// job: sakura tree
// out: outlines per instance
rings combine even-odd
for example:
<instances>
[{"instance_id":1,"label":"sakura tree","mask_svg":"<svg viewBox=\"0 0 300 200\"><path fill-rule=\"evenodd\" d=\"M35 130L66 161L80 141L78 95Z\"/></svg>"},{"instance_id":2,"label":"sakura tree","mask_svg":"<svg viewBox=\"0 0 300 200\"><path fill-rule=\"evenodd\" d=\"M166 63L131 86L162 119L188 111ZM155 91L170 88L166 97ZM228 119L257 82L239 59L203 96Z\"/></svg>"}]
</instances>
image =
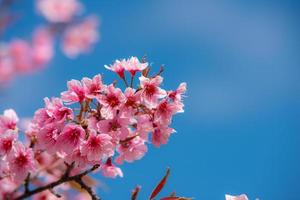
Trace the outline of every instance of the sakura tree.
<instances>
[{"instance_id":1,"label":"sakura tree","mask_svg":"<svg viewBox=\"0 0 300 200\"><path fill-rule=\"evenodd\" d=\"M75 58L80 54L88 52L91 48L99 39L98 27L99 25L98 18L94 15L81 16L84 11L84 5L78 0L35 0L35 9L38 14L45 18L45 24L36 25L33 31L32 38L28 40L19 38L13 38L8 41L0 41L0 86L6 85L13 77L19 74L31 73L37 70L43 69L53 59L55 50L55 43L58 42L64 54L69 58ZM13 12L11 8L13 4L17 4L19 0L0 0L0 34L3 34L9 30L9 26L13 25L21 18L19 14Z\"/></svg>"},{"instance_id":2,"label":"sakura tree","mask_svg":"<svg viewBox=\"0 0 300 200\"><path fill-rule=\"evenodd\" d=\"M0 199L25 199L29 197L36 199L100 199L92 189L90 173L101 173L106 177L113 178L124 176L120 167L125 162L130 163L140 159L146 154L151 143L156 147L166 144L175 130L170 127L173 115L183 112L183 96L186 90L186 84L182 82L176 90L166 90L161 88L163 68L157 73L151 74L149 65L144 59L140 61L135 56L128 59L116 60L112 65L104 67L116 73L125 84L125 91L121 89L117 81L106 85L99 74L91 78L84 77L81 81L77 80L72 80L67 83L67 91L62 92L60 97L45 98L45 107L38 109L24 131L18 128L19 119L14 110L10 109L4 111L0 118L0 153L1 157L0 168ZM71 189L77 186L82 188L86 193L76 195ZM125 78L130 76L130 82Z\"/></svg>"}]
</instances>

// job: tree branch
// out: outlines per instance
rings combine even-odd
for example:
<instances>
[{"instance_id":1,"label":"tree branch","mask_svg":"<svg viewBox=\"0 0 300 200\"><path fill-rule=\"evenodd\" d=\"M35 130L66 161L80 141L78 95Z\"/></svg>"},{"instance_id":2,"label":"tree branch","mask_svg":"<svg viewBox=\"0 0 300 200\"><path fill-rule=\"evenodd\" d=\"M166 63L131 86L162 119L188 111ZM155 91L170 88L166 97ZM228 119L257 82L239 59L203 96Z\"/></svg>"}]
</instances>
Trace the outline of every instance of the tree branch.
<instances>
[{"instance_id":1,"label":"tree branch","mask_svg":"<svg viewBox=\"0 0 300 200\"><path fill-rule=\"evenodd\" d=\"M29 190L22 195L16 198L15 200L22 200L29 197L33 195L50 189L50 190L57 186L67 182L74 181L78 183L78 180L81 180L84 185L83 185L79 183L81 187L87 191L91 196L93 200L100 200L94 193L91 188L84 183L81 178L86 175L100 167L100 165L94 165L93 167L79 174L72 176L66 176L66 174L62 176L59 180L56 181L40 187L30 191ZM68 167L67 170L67 174L69 170L69 168Z\"/></svg>"}]
</instances>

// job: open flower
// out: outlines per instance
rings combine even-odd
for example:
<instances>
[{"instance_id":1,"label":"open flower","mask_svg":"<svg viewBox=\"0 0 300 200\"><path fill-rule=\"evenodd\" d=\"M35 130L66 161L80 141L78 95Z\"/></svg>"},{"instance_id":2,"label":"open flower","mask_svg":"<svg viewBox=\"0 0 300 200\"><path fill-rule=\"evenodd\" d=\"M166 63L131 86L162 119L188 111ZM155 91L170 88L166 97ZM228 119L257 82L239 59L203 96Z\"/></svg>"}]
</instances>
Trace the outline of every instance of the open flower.
<instances>
[{"instance_id":1,"label":"open flower","mask_svg":"<svg viewBox=\"0 0 300 200\"><path fill-rule=\"evenodd\" d=\"M17 130L17 124L19 120L19 119L16 113L13 109L9 109L4 111L3 115L0 116L0 134L2 134L6 132L8 130Z\"/></svg>"},{"instance_id":2,"label":"open flower","mask_svg":"<svg viewBox=\"0 0 300 200\"><path fill-rule=\"evenodd\" d=\"M102 78L100 74L93 76L93 79L87 78L86 77L82 79L83 86L85 91L86 97L91 98L89 99L97 98L98 96L104 88L105 87L102 82Z\"/></svg>"},{"instance_id":3,"label":"open flower","mask_svg":"<svg viewBox=\"0 0 300 200\"><path fill-rule=\"evenodd\" d=\"M76 0L62 0L64 1L58 0L37 0L37 8L38 10L48 21L56 23L59 22L68 22L79 12L81 8L81 4Z\"/></svg>"},{"instance_id":4,"label":"open flower","mask_svg":"<svg viewBox=\"0 0 300 200\"><path fill-rule=\"evenodd\" d=\"M80 146L83 141L85 137L85 131L81 126L74 124L67 124L57 138L57 142L56 143L57 149L69 154L70 152L71 154L74 150L75 149Z\"/></svg>"},{"instance_id":5,"label":"open flower","mask_svg":"<svg viewBox=\"0 0 300 200\"><path fill-rule=\"evenodd\" d=\"M32 149L30 148L25 147L22 143L18 142L18 143L14 145L14 148L8 159L10 172L15 182L22 182L26 177L28 173L29 172L33 172L35 169L35 164L34 155Z\"/></svg>"},{"instance_id":6,"label":"open flower","mask_svg":"<svg viewBox=\"0 0 300 200\"><path fill-rule=\"evenodd\" d=\"M136 72L143 71L148 65L147 61L146 63L141 63L138 59L137 57L132 57L126 61L125 69L132 75L130 76L135 76Z\"/></svg>"},{"instance_id":7,"label":"open flower","mask_svg":"<svg viewBox=\"0 0 300 200\"><path fill-rule=\"evenodd\" d=\"M112 156L114 153L114 147L111 141L112 137L107 134L97 134L95 131L91 132L89 137L87 141L82 145L82 150L81 148L82 155L87 157L88 161L99 161L105 158Z\"/></svg>"},{"instance_id":8,"label":"open flower","mask_svg":"<svg viewBox=\"0 0 300 200\"><path fill-rule=\"evenodd\" d=\"M103 175L107 177L114 178L116 178L118 176L123 177L123 174L120 168L115 166L115 165L112 164L111 158L109 158L106 163L101 166L101 170Z\"/></svg>"},{"instance_id":9,"label":"open flower","mask_svg":"<svg viewBox=\"0 0 300 200\"><path fill-rule=\"evenodd\" d=\"M141 91L141 96L144 101L148 103L150 107L156 106L158 101L158 99L162 98L166 96L166 91L162 89L159 87L163 80L164 79L160 76L157 76L153 78L149 78L142 76L138 79L140 79Z\"/></svg>"},{"instance_id":10,"label":"open flower","mask_svg":"<svg viewBox=\"0 0 300 200\"><path fill-rule=\"evenodd\" d=\"M67 86L68 84L68 91L62 92L61 95L63 101L70 104L78 102L82 102L85 98L85 92L83 87L80 81L76 80L72 79L74 80L68 81Z\"/></svg>"}]
</instances>

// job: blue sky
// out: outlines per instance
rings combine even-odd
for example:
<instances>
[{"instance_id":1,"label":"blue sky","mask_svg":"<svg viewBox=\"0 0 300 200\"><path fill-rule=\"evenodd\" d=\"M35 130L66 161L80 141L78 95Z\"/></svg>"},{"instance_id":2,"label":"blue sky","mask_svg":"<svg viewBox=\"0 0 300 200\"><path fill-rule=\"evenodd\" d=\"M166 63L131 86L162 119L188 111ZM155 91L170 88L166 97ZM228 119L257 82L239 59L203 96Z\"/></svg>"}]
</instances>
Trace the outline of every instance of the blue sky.
<instances>
[{"instance_id":1,"label":"blue sky","mask_svg":"<svg viewBox=\"0 0 300 200\"><path fill-rule=\"evenodd\" d=\"M292 1L218 1L176 0L130 1L105 0L101 1L85 1L86 11L97 13L101 19L101 40L90 53L82 56L75 60L69 60L62 55L58 46L55 58L45 70L26 76L18 77L11 86L0 92L0 110L13 107L23 117L30 117L36 109L42 106L44 97L58 96L60 92L66 90L66 81L73 78L80 79L84 76L91 76L103 72L107 83L117 78L113 74L105 70L103 65L112 63L113 59L147 55L150 61L158 68L160 64L165 64L164 87L171 89L184 81L188 83L188 94L185 100L186 112L175 117L173 126L177 131L170 140L169 144L158 149L150 148L148 153L143 159L132 164L125 164L122 169L125 175L122 179L110 180L99 176L100 180L107 186L105 191L98 188L98 192L103 199L129 199L131 189L137 184L142 185L141 199L145 199L158 180L162 177L167 166L171 168L171 175L164 193L175 191L179 194L199 199L214 200L224 199L224 193L247 193L250 199L273 200L300 200L299 184L300 170L299 146L300 138L299 132L300 106L299 8L299 4ZM31 31L35 24L44 21L33 12L33 1L21 1L15 8L25 17L15 27L11 27L3 38L7 40L14 37L30 38Z\"/></svg>"}]
</instances>

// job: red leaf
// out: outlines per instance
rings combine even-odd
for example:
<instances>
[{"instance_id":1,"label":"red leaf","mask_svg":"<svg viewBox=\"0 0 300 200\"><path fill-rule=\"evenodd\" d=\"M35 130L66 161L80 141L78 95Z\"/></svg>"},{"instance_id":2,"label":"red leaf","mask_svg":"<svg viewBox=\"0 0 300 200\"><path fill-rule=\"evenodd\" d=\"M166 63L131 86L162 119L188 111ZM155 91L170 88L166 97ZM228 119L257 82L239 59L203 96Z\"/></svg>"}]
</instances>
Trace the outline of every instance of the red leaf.
<instances>
[{"instance_id":1,"label":"red leaf","mask_svg":"<svg viewBox=\"0 0 300 200\"><path fill-rule=\"evenodd\" d=\"M158 193L162 190L166 183L169 175L170 174L170 170L168 167L166 174L161 181L160 181L151 194L149 200L151 200L156 197Z\"/></svg>"},{"instance_id":2,"label":"red leaf","mask_svg":"<svg viewBox=\"0 0 300 200\"><path fill-rule=\"evenodd\" d=\"M131 200L136 200L139 192L141 188L140 186L136 186L136 187L132 192L131 196Z\"/></svg>"}]
</instances>

